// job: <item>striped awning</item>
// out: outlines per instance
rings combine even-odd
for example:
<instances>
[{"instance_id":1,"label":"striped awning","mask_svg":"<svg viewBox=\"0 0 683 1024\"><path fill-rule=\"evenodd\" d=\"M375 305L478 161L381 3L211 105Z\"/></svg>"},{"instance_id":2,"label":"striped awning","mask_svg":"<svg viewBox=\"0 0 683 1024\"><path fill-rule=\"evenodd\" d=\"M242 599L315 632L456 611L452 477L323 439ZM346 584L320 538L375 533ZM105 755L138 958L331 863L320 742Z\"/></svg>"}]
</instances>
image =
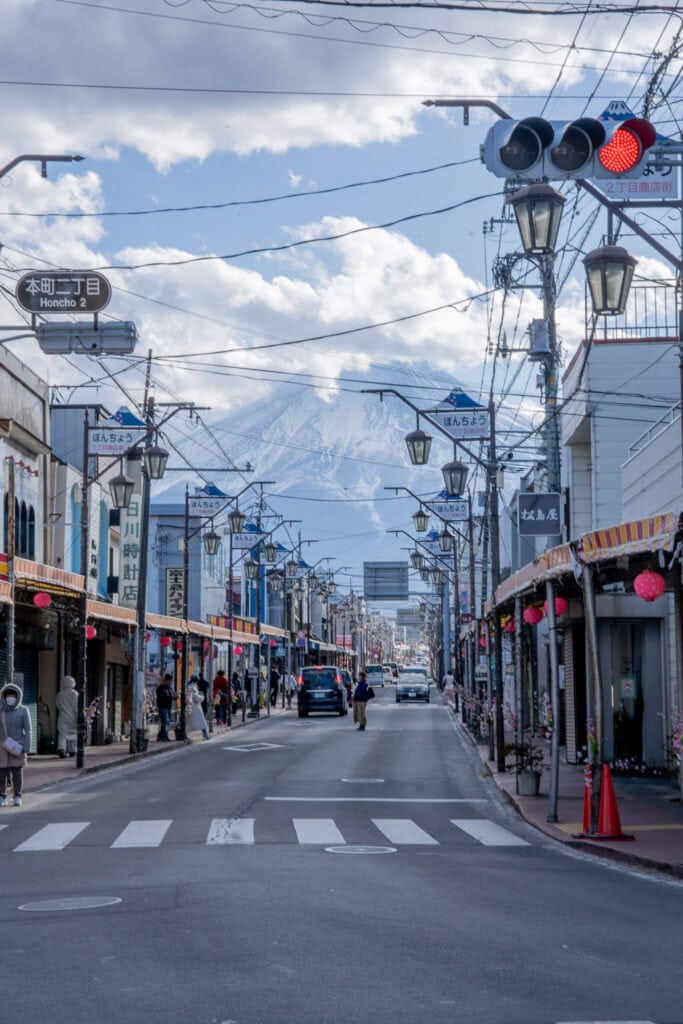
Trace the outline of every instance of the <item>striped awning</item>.
<instances>
[{"instance_id":1,"label":"striped awning","mask_svg":"<svg viewBox=\"0 0 683 1024\"><path fill-rule=\"evenodd\" d=\"M638 520L624 523L583 535L578 546L579 560L587 564L625 554L646 553L661 550L673 551L679 527L680 512L668 512Z\"/></svg>"},{"instance_id":2,"label":"striped awning","mask_svg":"<svg viewBox=\"0 0 683 1024\"><path fill-rule=\"evenodd\" d=\"M213 637L212 627L210 624L192 620L185 620L185 625L187 628L187 632L191 635L209 638Z\"/></svg>"},{"instance_id":3,"label":"striped awning","mask_svg":"<svg viewBox=\"0 0 683 1024\"><path fill-rule=\"evenodd\" d=\"M90 617L105 621L117 622L131 626L135 626L137 622L136 610L134 609L112 604L105 602L87 599L86 611L87 617Z\"/></svg>"},{"instance_id":4,"label":"striped awning","mask_svg":"<svg viewBox=\"0 0 683 1024\"><path fill-rule=\"evenodd\" d=\"M57 567L35 562L21 557L16 557L14 563L15 579L18 584L32 590L41 590L57 595L76 597L83 594L84 586L84 579L83 575L62 570Z\"/></svg>"},{"instance_id":5,"label":"striped awning","mask_svg":"<svg viewBox=\"0 0 683 1024\"><path fill-rule=\"evenodd\" d=\"M0 603L11 604L11 589L9 584L4 582L0 582Z\"/></svg>"},{"instance_id":6,"label":"striped awning","mask_svg":"<svg viewBox=\"0 0 683 1024\"><path fill-rule=\"evenodd\" d=\"M147 612L146 617L146 628L153 629L171 633L187 633L185 621L179 618L168 616L159 615L154 613Z\"/></svg>"}]
</instances>

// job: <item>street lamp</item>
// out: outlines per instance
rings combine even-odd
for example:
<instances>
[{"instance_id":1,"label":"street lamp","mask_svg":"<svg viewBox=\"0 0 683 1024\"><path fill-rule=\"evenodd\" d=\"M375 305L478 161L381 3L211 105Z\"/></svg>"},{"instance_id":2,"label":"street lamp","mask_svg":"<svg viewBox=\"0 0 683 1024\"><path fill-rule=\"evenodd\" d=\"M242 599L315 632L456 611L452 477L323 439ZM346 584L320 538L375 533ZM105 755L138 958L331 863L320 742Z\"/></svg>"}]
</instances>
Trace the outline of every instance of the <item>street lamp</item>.
<instances>
[{"instance_id":1,"label":"street lamp","mask_svg":"<svg viewBox=\"0 0 683 1024\"><path fill-rule=\"evenodd\" d=\"M228 521L229 531L232 535L241 533L244 527L246 520L246 515L237 508L236 508L228 514Z\"/></svg>"},{"instance_id":2,"label":"street lamp","mask_svg":"<svg viewBox=\"0 0 683 1024\"><path fill-rule=\"evenodd\" d=\"M244 567L247 578L251 580L257 579L259 575L260 564L257 560L249 559L244 561Z\"/></svg>"},{"instance_id":3,"label":"street lamp","mask_svg":"<svg viewBox=\"0 0 683 1024\"><path fill-rule=\"evenodd\" d=\"M637 261L625 248L614 245L608 245L592 251L584 257L584 264L594 312L601 316L614 316L623 314Z\"/></svg>"},{"instance_id":4,"label":"street lamp","mask_svg":"<svg viewBox=\"0 0 683 1024\"><path fill-rule=\"evenodd\" d=\"M419 428L419 417L416 429L405 436L405 442L407 446L410 460L413 465L424 465L428 463L430 449L432 440L432 436Z\"/></svg>"},{"instance_id":5,"label":"street lamp","mask_svg":"<svg viewBox=\"0 0 683 1024\"><path fill-rule=\"evenodd\" d=\"M421 533L425 532L428 528L429 518L428 514L421 509L418 509L412 516L413 521L416 532Z\"/></svg>"},{"instance_id":6,"label":"street lamp","mask_svg":"<svg viewBox=\"0 0 683 1024\"><path fill-rule=\"evenodd\" d=\"M429 575L434 588L438 590L441 587L443 579L443 574L441 570L437 568L432 568L434 569L429 570Z\"/></svg>"},{"instance_id":7,"label":"street lamp","mask_svg":"<svg viewBox=\"0 0 683 1024\"><path fill-rule=\"evenodd\" d=\"M278 545L273 542L269 542L264 545L264 554L266 562L274 562L277 556L278 549Z\"/></svg>"},{"instance_id":8,"label":"street lamp","mask_svg":"<svg viewBox=\"0 0 683 1024\"><path fill-rule=\"evenodd\" d=\"M419 570L423 568L425 560L424 555L420 552L415 550L410 553L410 558L413 569Z\"/></svg>"},{"instance_id":9,"label":"street lamp","mask_svg":"<svg viewBox=\"0 0 683 1024\"><path fill-rule=\"evenodd\" d=\"M445 553L451 552L453 548L453 536L445 527L439 534L438 539L440 550Z\"/></svg>"},{"instance_id":10,"label":"street lamp","mask_svg":"<svg viewBox=\"0 0 683 1024\"><path fill-rule=\"evenodd\" d=\"M147 474L150 480L161 480L164 475L169 455L168 451L156 444L145 448L143 451L143 457Z\"/></svg>"},{"instance_id":11,"label":"street lamp","mask_svg":"<svg viewBox=\"0 0 683 1024\"><path fill-rule=\"evenodd\" d=\"M468 467L463 463L455 459L442 467L442 472L446 490L449 496L459 496L464 493L468 474Z\"/></svg>"},{"instance_id":12,"label":"street lamp","mask_svg":"<svg viewBox=\"0 0 683 1024\"><path fill-rule=\"evenodd\" d=\"M207 556L212 557L218 554L221 546L222 538L220 534L213 530L212 530L204 534L202 539Z\"/></svg>"},{"instance_id":13,"label":"street lamp","mask_svg":"<svg viewBox=\"0 0 683 1024\"><path fill-rule=\"evenodd\" d=\"M554 254L563 208L567 197L547 184L534 184L515 193L509 198L516 217L524 251L527 256Z\"/></svg>"},{"instance_id":14,"label":"street lamp","mask_svg":"<svg viewBox=\"0 0 683 1024\"><path fill-rule=\"evenodd\" d=\"M299 568L298 561L292 560L286 563L286 570L288 578L292 579L296 578Z\"/></svg>"},{"instance_id":15,"label":"street lamp","mask_svg":"<svg viewBox=\"0 0 683 1024\"><path fill-rule=\"evenodd\" d=\"M122 473L110 480L109 485L114 509L124 510L129 508L131 501L135 485L134 480Z\"/></svg>"}]
</instances>

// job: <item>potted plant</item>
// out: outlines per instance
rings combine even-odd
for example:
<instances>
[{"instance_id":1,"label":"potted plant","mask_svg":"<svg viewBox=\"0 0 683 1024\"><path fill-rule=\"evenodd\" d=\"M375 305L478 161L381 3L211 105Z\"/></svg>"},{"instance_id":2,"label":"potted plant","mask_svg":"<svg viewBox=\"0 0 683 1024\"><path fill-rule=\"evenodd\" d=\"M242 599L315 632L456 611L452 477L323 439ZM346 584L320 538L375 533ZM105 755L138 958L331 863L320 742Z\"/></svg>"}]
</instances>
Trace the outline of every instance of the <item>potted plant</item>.
<instances>
[{"instance_id":1,"label":"potted plant","mask_svg":"<svg viewBox=\"0 0 683 1024\"><path fill-rule=\"evenodd\" d=\"M541 770L543 766L544 754L542 750L534 747L532 741L528 740L520 744L506 744L504 754L514 756L517 775L517 791L519 795L532 796L538 795L541 775Z\"/></svg>"}]
</instances>

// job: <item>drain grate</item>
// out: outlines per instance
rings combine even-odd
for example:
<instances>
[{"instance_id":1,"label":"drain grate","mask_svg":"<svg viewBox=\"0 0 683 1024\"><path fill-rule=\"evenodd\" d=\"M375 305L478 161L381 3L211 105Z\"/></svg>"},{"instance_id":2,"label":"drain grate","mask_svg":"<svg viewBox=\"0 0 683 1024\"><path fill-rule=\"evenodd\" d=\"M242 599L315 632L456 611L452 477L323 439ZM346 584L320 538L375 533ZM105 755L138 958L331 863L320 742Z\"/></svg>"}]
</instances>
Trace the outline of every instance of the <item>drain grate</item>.
<instances>
[{"instance_id":1,"label":"drain grate","mask_svg":"<svg viewBox=\"0 0 683 1024\"><path fill-rule=\"evenodd\" d=\"M33 902L21 905L17 908L22 911L41 912L70 911L75 910L96 908L113 905L122 902L122 898L107 896L85 896L81 897L67 897Z\"/></svg>"}]
</instances>

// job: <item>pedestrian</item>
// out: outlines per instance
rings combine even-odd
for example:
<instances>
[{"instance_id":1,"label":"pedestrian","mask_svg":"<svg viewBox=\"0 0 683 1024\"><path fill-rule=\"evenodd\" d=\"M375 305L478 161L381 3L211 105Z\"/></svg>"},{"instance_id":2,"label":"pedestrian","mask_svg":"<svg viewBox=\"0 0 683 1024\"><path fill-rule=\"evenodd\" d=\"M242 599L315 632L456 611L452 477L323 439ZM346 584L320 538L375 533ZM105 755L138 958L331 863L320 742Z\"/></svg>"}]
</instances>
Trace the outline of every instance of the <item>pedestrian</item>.
<instances>
[{"instance_id":1,"label":"pedestrian","mask_svg":"<svg viewBox=\"0 0 683 1024\"><path fill-rule=\"evenodd\" d=\"M171 722L171 715L176 695L172 685L172 677L171 673L165 673L162 682L157 686L156 693L157 706L159 714L160 724L159 733L156 740L160 741L169 742L170 738L168 734L168 730Z\"/></svg>"},{"instance_id":2,"label":"pedestrian","mask_svg":"<svg viewBox=\"0 0 683 1024\"><path fill-rule=\"evenodd\" d=\"M75 755L76 751L78 719L78 697L75 680L72 676L67 675L63 677L60 690L55 699L55 703L58 713L57 727L58 731L58 752L60 759Z\"/></svg>"},{"instance_id":3,"label":"pedestrian","mask_svg":"<svg viewBox=\"0 0 683 1024\"><path fill-rule=\"evenodd\" d=\"M353 696L353 721L358 724L358 731L364 731L366 727L366 711L367 701L371 699L370 694L371 690L367 682L367 675L362 669L359 673L359 680L356 686Z\"/></svg>"},{"instance_id":4,"label":"pedestrian","mask_svg":"<svg viewBox=\"0 0 683 1024\"><path fill-rule=\"evenodd\" d=\"M190 699L190 718L189 731L201 731L202 735L205 740L209 739L207 724L202 707L202 697L197 684L197 679L193 676L188 685L188 695Z\"/></svg>"},{"instance_id":5,"label":"pedestrian","mask_svg":"<svg viewBox=\"0 0 683 1024\"><path fill-rule=\"evenodd\" d=\"M289 670L285 675L284 682L285 694L288 708L291 709L293 696L296 692L297 684L296 677Z\"/></svg>"},{"instance_id":6,"label":"pedestrian","mask_svg":"<svg viewBox=\"0 0 683 1024\"><path fill-rule=\"evenodd\" d=\"M453 686L454 682L454 677L449 667L445 673L442 679L441 684L441 691L445 690L449 686Z\"/></svg>"},{"instance_id":7,"label":"pedestrian","mask_svg":"<svg viewBox=\"0 0 683 1024\"><path fill-rule=\"evenodd\" d=\"M270 703L272 707L276 706L279 689L280 674L274 664L271 668L270 677Z\"/></svg>"},{"instance_id":8,"label":"pedestrian","mask_svg":"<svg viewBox=\"0 0 683 1024\"><path fill-rule=\"evenodd\" d=\"M232 704L232 713L235 715L240 706L240 701L246 700L246 695L243 691L243 686L238 672L234 671L231 678L229 698Z\"/></svg>"},{"instance_id":9,"label":"pedestrian","mask_svg":"<svg viewBox=\"0 0 683 1024\"><path fill-rule=\"evenodd\" d=\"M11 775L14 798L14 806L20 807L22 803L23 768L27 760L26 756L31 746L31 724L28 710L22 703L22 689L16 683L7 683L0 691L0 806L7 806L7 785Z\"/></svg>"},{"instance_id":10,"label":"pedestrian","mask_svg":"<svg viewBox=\"0 0 683 1024\"><path fill-rule=\"evenodd\" d=\"M215 711L216 721L224 724L226 720L227 694L228 686L228 681L224 670L219 669L213 681L213 700Z\"/></svg>"},{"instance_id":11,"label":"pedestrian","mask_svg":"<svg viewBox=\"0 0 683 1024\"><path fill-rule=\"evenodd\" d=\"M454 677L450 670L444 675L443 682L443 702L446 706L455 698L455 686Z\"/></svg>"},{"instance_id":12,"label":"pedestrian","mask_svg":"<svg viewBox=\"0 0 683 1024\"><path fill-rule=\"evenodd\" d=\"M209 683L200 672L199 674L194 674L192 678L197 682L197 687L202 697L202 709L205 716L206 717L208 713L208 697Z\"/></svg>"}]
</instances>

